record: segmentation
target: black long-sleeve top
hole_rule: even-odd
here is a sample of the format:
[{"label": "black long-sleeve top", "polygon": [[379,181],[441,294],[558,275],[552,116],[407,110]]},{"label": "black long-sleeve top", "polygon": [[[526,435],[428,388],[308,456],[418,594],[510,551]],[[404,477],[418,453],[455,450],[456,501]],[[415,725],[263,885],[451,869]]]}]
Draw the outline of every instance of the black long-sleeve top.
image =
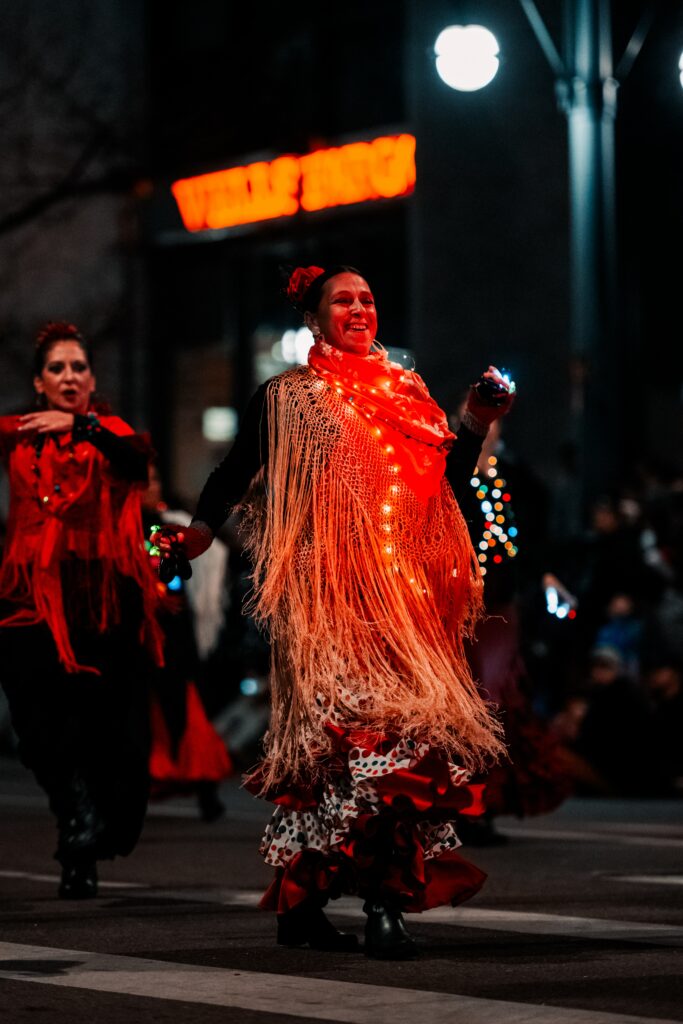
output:
[{"label": "black long-sleeve top", "polygon": [[[252,480],[266,462],[268,450],[268,422],[266,400],[268,381],[255,392],[247,407],[237,436],[228,454],[209,476],[201,493],[193,521],[205,523],[215,535],[229,516],[232,510],[244,496]],[[479,456],[483,439],[462,425],[446,461],[446,476],[459,503],[464,494]]]},{"label": "black long-sleeve top", "polygon": [[87,440],[104,455],[117,475],[132,482],[147,482],[150,453],[150,446],[147,440],[138,434],[119,435],[98,424],[94,430],[88,416],[75,414],[72,435],[75,441]]}]

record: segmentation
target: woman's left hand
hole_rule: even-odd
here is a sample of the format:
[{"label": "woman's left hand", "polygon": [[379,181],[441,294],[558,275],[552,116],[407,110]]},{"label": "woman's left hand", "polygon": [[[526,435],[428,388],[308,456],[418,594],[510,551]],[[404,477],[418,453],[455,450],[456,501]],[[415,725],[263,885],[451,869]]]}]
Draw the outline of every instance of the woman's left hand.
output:
[{"label": "woman's left hand", "polygon": [[74,425],[74,414],[58,410],[44,410],[37,412],[31,413],[20,416],[18,430],[24,432],[32,431],[39,434],[68,432],[72,430]]}]

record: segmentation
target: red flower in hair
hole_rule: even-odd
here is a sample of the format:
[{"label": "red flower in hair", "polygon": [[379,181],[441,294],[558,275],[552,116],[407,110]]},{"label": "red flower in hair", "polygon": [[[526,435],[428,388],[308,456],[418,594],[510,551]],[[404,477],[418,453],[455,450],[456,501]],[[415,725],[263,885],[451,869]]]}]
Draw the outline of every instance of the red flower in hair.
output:
[{"label": "red flower in hair", "polygon": [[312,282],[318,277],[325,272],[323,268],[316,266],[311,266],[307,267],[296,267],[290,276],[286,291],[287,297],[297,310],[301,308],[306,293]]}]

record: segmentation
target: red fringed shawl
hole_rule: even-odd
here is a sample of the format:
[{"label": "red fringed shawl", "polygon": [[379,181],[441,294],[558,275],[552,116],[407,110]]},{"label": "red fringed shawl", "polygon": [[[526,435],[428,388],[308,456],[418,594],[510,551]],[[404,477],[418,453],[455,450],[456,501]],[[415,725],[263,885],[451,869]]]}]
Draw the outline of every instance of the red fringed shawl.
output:
[{"label": "red fringed shawl", "polygon": [[[157,586],[144,547],[140,495],[145,483],[134,483],[116,476],[105,457],[87,441],[74,443],[70,433],[48,435],[40,448],[33,439],[17,432],[18,417],[0,417],[0,453],[8,468],[11,495],[6,544],[0,572],[0,597],[5,615],[0,626],[21,626],[45,622],[51,630],[61,662],[69,672],[98,670],[78,663],[68,625],[77,606],[78,622],[103,633],[120,620],[117,580],[122,576],[132,578],[141,589],[145,609],[139,636],[158,664],[162,664],[162,635],[155,616],[158,599]],[[77,593],[63,593],[63,565],[76,559],[80,572]],[[118,436],[133,436],[133,430],[117,416],[101,416],[101,425]]]},{"label": "red fringed shawl", "polygon": [[340,353],[324,344],[315,346],[309,365],[272,379],[267,396],[270,447],[267,466],[245,507],[244,538],[254,561],[254,592],[250,610],[268,631],[273,642],[272,717],[261,774],[265,791],[287,779],[307,779],[320,773],[330,746],[325,724],[333,708],[340,723],[411,736],[443,749],[471,769],[502,753],[498,726],[474,685],[462,644],[482,610],[482,579],[465,523],[444,474],[446,451],[453,439],[445,418],[418,376],[391,365],[384,355],[363,358]]}]

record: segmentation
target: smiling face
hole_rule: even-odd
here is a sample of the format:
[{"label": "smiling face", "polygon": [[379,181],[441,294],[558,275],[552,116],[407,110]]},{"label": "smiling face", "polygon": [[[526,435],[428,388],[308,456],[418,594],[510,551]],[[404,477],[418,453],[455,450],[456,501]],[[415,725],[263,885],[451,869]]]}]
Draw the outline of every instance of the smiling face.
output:
[{"label": "smiling face", "polygon": [[91,395],[95,389],[95,378],[90,367],[86,353],[78,342],[73,340],[57,341],[50,346],[40,375],[34,377],[34,387],[37,393],[45,396],[46,405],[50,409],[79,414],[87,412]]},{"label": "smiling face", "polygon": [[366,281],[357,274],[346,272],[334,275],[324,285],[316,314],[307,314],[306,322],[314,334],[321,334],[328,343],[343,351],[363,356],[368,354],[377,332],[377,316],[373,295]]}]

